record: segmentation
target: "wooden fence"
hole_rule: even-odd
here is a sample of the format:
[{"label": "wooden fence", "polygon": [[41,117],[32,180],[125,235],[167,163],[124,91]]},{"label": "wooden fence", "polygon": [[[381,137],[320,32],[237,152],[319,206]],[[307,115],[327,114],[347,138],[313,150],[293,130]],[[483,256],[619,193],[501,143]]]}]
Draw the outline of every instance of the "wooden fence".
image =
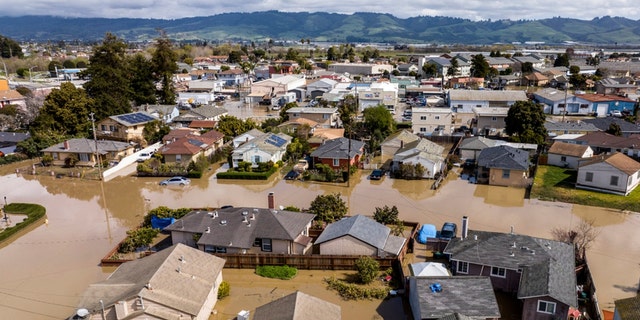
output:
[{"label": "wooden fence", "polygon": [[[326,255],[301,255],[279,254],[214,254],[217,256],[226,260],[225,264],[225,268],[246,268],[251,269],[258,266],[269,265],[285,265],[299,269],[320,270],[350,270],[354,269],[355,262],[362,256]],[[377,258],[373,257],[380,265],[380,269],[384,269],[393,267],[398,258]]]}]

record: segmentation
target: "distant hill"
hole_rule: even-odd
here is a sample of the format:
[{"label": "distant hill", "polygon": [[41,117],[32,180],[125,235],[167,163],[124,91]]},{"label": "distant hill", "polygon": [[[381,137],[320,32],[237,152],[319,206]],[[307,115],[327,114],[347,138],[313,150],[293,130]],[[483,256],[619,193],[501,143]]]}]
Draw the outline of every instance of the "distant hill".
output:
[{"label": "distant hill", "polygon": [[280,40],[292,40],[309,39],[313,41],[407,43],[468,44],[482,44],[526,42],[562,43],[566,41],[595,44],[640,44],[640,22],[620,17],[604,17],[587,20],[560,18],[536,20],[520,20],[474,21],[459,18],[435,16],[425,16],[401,19],[388,14],[370,13],[341,14],[323,13],[288,13],[275,11],[249,13],[226,13],[212,16],[176,19],[172,20],[144,19],[69,18],[46,16],[0,17],[0,34],[18,41],[54,41],[65,40],[100,41],[108,31],[128,41],[142,41],[157,38],[159,29],[164,30],[170,38],[178,40],[247,40],[256,41],[269,39]]}]

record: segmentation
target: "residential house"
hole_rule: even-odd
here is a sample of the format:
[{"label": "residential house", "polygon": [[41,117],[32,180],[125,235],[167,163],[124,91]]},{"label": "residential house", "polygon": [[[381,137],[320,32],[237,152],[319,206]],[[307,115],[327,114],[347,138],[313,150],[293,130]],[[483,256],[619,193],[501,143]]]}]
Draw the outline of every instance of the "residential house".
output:
[{"label": "residential house", "polygon": [[585,113],[596,113],[600,116],[609,114],[613,111],[619,111],[621,112],[634,110],[634,108],[636,101],[628,98],[616,95],[588,94],[576,94],[574,98],[567,103],[567,112],[570,114],[579,113],[583,113],[582,109],[586,110]]},{"label": "residential house", "polygon": [[417,320],[428,319],[500,319],[501,315],[491,281],[489,277],[472,276],[442,277],[421,277],[411,276],[409,280],[409,302],[412,313],[412,318]]},{"label": "residential house", "polygon": [[237,86],[249,82],[249,75],[245,73],[242,69],[238,68],[226,70],[217,73],[218,80],[222,81],[224,85],[228,87]]},{"label": "residential house", "polygon": [[615,300],[614,303],[615,307],[613,320],[631,320],[640,319],[640,295],[636,295],[635,297],[628,298]]},{"label": "residential house", "polygon": [[234,149],[239,147],[242,144],[251,140],[255,139],[256,137],[264,135],[264,132],[254,128],[236,137],[234,137],[232,141]]},{"label": "residential house", "polygon": [[143,132],[144,128],[147,123],[159,120],[158,118],[146,112],[134,112],[129,114],[113,115],[101,120],[95,125],[97,126],[96,135],[98,139],[116,140],[129,142],[133,141],[140,142],[144,141]]},{"label": "residential house", "polygon": [[530,166],[529,153],[506,145],[491,147],[483,149],[478,156],[477,161],[477,179],[478,183],[485,183],[491,185],[521,187],[525,187],[530,184],[529,177],[529,170]]},{"label": "residential house", "polygon": [[340,306],[319,298],[306,294],[300,291],[295,292],[258,307],[256,309],[252,319],[255,320],[341,320],[341,308]]},{"label": "residential house", "polygon": [[549,79],[541,73],[539,72],[531,72],[533,73],[526,74],[524,77],[527,86],[531,86],[540,87],[546,86],[549,82]]},{"label": "residential house", "polygon": [[339,121],[339,117],[338,108],[309,107],[294,107],[287,110],[286,113],[288,114],[291,121],[294,121],[299,118],[303,118],[317,122],[319,126],[326,128],[338,127]]},{"label": "residential house", "polygon": [[0,152],[2,155],[6,155],[14,153],[16,149],[18,143],[27,139],[31,137],[29,132],[24,133],[16,132],[0,132]]},{"label": "residential house", "polygon": [[332,223],[327,226],[316,240],[314,244],[319,246],[320,255],[348,255],[367,256],[384,258],[391,257],[391,258],[399,256],[406,242],[405,238],[393,235],[390,228],[368,217],[361,215],[355,215]]},{"label": "residential house", "polygon": [[307,133],[309,136],[313,134],[316,128],[320,125],[315,121],[304,118],[297,118],[293,120],[286,121],[277,126],[280,132],[286,133],[293,136],[302,128],[307,127]]},{"label": "residential house", "polygon": [[22,110],[26,109],[26,101],[25,97],[16,90],[10,89],[6,90],[0,90],[0,109],[10,105],[18,106],[18,109],[22,109]]},{"label": "residential house", "polygon": [[345,133],[345,128],[324,128],[318,127],[313,130],[313,134],[307,141],[312,149],[317,147],[325,143],[326,141],[336,139],[342,137],[344,137]]},{"label": "residential house", "polygon": [[597,94],[612,95],[617,95],[626,96],[635,94],[639,87],[631,77],[623,77],[621,78],[604,78],[596,82],[595,86],[595,90]]},{"label": "residential house", "polygon": [[424,58],[424,62],[420,67],[420,72],[423,76],[427,76],[422,69],[422,65],[427,64],[432,64],[436,66],[437,71],[435,75],[429,75],[432,76],[436,76],[440,75],[444,77],[446,77],[451,67],[451,64],[450,59],[448,59],[444,57],[430,57],[425,59]]},{"label": "residential house", "polygon": [[[215,77],[208,77],[208,80],[195,80],[189,81],[188,86],[188,93],[208,93],[221,92],[223,88],[223,81],[215,80]],[[202,101],[198,101],[202,104],[208,104],[209,100],[204,100]],[[184,98],[187,96],[181,96],[179,100],[181,102],[183,97]]]},{"label": "residential house", "polygon": [[420,140],[420,137],[408,130],[404,129],[405,130],[400,130],[388,136],[381,144],[381,162],[383,163],[387,161],[392,159],[395,154],[407,144],[414,141]]},{"label": "residential house", "polygon": [[412,114],[411,116],[412,120],[412,130],[414,134],[429,135],[452,135],[453,128],[454,115],[450,108],[430,107],[425,107],[421,108],[411,108]]},{"label": "residential house", "polygon": [[411,276],[416,277],[449,277],[452,275],[450,271],[445,264],[436,262],[419,262],[409,264],[409,269]]},{"label": "residential house", "polygon": [[215,151],[222,147],[224,138],[224,134],[214,130],[212,130],[200,135],[192,134],[175,140],[170,143],[166,144],[160,148],[159,153],[163,155],[165,163],[179,163],[187,165],[192,162],[196,162],[200,156],[207,158],[212,155]]},{"label": "residential house", "polygon": [[548,151],[548,155],[547,164],[565,168],[577,169],[578,167],[579,160],[592,157],[594,154],[592,149],[586,145],[581,145],[556,141],[553,144]]},{"label": "residential house", "polygon": [[327,78],[321,78],[308,84],[307,85],[307,94],[310,99],[314,99],[318,97],[322,97],[323,94],[330,91],[334,89],[338,82],[338,81]]},{"label": "residential house", "polygon": [[142,110],[159,119],[164,123],[167,124],[171,123],[174,118],[180,115],[180,113],[176,105],[145,105],[144,110]]},{"label": "residential house", "polygon": [[199,107],[188,110],[179,116],[173,119],[173,123],[179,124],[180,126],[187,127],[191,124],[192,121],[199,120],[203,120],[218,121],[229,113],[225,108],[223,108],[211,105],[205,105]]},{"label": "residential house", "polygon": [[607,118],[585,119],[584,118],[583,122],[591,124],[597,128],[601,131],[608,131],[612,125],[616,126],[620,128],[620,132],[623,137],[631,137],[629,136],[640,134],[640,126],[636,124],[617,117],[605,117]]},{"label": "residential house", "polygon": [[585,159],[579,162],[576,187],[578,188],[623,195],[627,195],[633,191],[640,182],[640,163],[625,155],[619,152],[598,155],[591,158]]},{"label": "residential house", "polygon": [[396,69],[402,77],[403,76],[417,75],[421,73],[422,69],[414,64],[410,63],[405,63],[407,64],[399,64]]},{"label": "residential house", "polygon": [[79,305],[78,314],[83,310],[84,319],[90,320],[113,319],[184,319],[205,320],[209,318],[216,304],[218,291],[223,279],[221,273],[226,260],[178,243],[170,247],[140,259],[127,262],[118,267],[106,280],[90,285],[83,294]]},{"label": "residential house", "polygon": [[287,146],[291,143],[292,137],[282,133],[269,133],[265,133],[252,139],[247,142],[242,144],[232,151],[233,168],[237,167],[240,162],[250,162],[254,168],[259,165],[257,163],[265,163],[271,161],[274,163],[281,161],[286,152]]},{"label": "residential house", "polygon": [[129,155],[134,154],[134,147],[131,143],[109,140],[95,140],[83,138],[73,138],[41,150],[44,156],[51,156],[53,160],[52,165],[61,166],[67,165],[68,158],[73,157],[78,160],[75,166],[88,166],[93,167],[99,162],[96,158],[96,149],[101,161],[118,161]]},{"label": "residential house", "polygon": [[208,131],[215,129],[217,126],[217,121],[209,120],[194,120],[189,123],[189,124],[188,128],[193,129],[195,129],[201,132]]},{"label": "residential house", "polygon": [[473,111],[475,115],[474,127],[472,128],[473,132],[479,135],[490,136],[490,135],[499,136],[503,134],[506,125],[505,120],[508,114],[509,108],[500,107],[486,108],[481,108],[473,107]]},{"label": "residential house", "polygon": [[358,97],[358,111],[361,112],[365,109],[371,107],[375,107],[379,105],[383,105],[392,110],[394,109],[397,103],[398,91],[398,84],[385,81],[381,82],[374,82],[367,86],[355,84],[354,87],[357,87],[356,94]]},{"label": "residential house", "polygon": [[162,143],[164,144],[168,144],[173,142],[181,138],[186,137],[192,135],[198,135],[200,134],[199,130],[190,128],[180,127],[182,128],[177,128],[173,129],[168,133],[164,136],[162,138]]},{"label": "residential house", "polygon": [[504,71],[508,69],[513,69],[514,64],[516,63],[512,60],[505,57],[499,56],[501,57],[493,57],[489,56],[485,58],[490,67],[495,69],[499,71]]},{"label": "residential house", "polygon": [[296,75],[285,75],[251,83],[251,92],[246,98],[246,102],[252,104],[260,102],[261,100],[274,98],[277,96],[282,96],[295,89],[304,87],[306,83],[304,76]]},{"label": "residential house", "polygon": [[633,135],[629,137],[616,136],[602,131],[598,131],[596,132],[590,132],[574,139],[575,144],[589,145],[594,151],[594,154],[621,152],[631,157],[640,158],[640,135]]},{"label": "residential house", "polygon": [[532,155],[536,153],[538,146],[535,144],[517,143],[507,142],[509,141],[490,139],[485,137],[479,136],[473,136],[469,137],[465,137],[461,143],[459,147],[459,151],[461,159],[477,159],[480,152],[486,148],[490,147],[494,147],[503,145],[508,146],[525,151]]},{"label": "residential house", "polygon": [[447,99],[454,112],[473,112],[473,108],[484,108],[509,107],[517,101],[528,101],[525,91],[513,90],[495,91],[497,90],[449,90],[447,94]]},{"label": "residential house", "polygon": [[530,55],[525,55],[527,56],[512,56],[511,59],[512,60],[521,65],[526,64],[524,63],[529,63],[532,65],[533,69],[542,69],[545,67],[545,63],[544,59],[539,59],[535,57]]},{"label": "residential house", "polygon": [[364,153],[364,142],[356,140],[341,137],[335,139],[326,141],[312,152],[311,155],[314,164],[322,163],[329,166],[334,169],[344,169],[358,164]]},{"label": "residential house", "polygon": [[415,165],[419,164],[425,169],[422,177],[432,179],[441,172],[445,165],[444,147],[427,139],[421,138],[421,139],[407,143],[394,154],[390,169],[392,171],[401,171],[402,165]]},{"label": "residential house", "polygon": [[582,135],[587,133],[601,131],[601,130],[593,124],[589,122],[583,121],[585,120],[571,121],[553,121],[549,120],[545,121],[544,125],[547,132],[549,138],[553,138],[560,135],[571,134],[578,134]]},{"label": "residential house", "polygon": [[443,253],[448,256],[454,275],[482,276],[489,277],[494,290],[515,295],[522,303],[522,320],[538,320],[567,319],[569,308],[578,306],[576,286],[575,257],[573,245],[558,241],[539,238],[513,233],[505,233],[469,230],[464,228],[469,225],[463,220],[462,236],[449,241]]},{"label": "residential house", "polygon": [[271,253],[276,254],[306,254],[311,248],[311,239],[308,232],[315,215],[307,213],[261,208],[236,207],[209,211],[201,210],[192,211],[163,230],[170,232],[173,243],[182,243],[208,253],[253,254]]}]

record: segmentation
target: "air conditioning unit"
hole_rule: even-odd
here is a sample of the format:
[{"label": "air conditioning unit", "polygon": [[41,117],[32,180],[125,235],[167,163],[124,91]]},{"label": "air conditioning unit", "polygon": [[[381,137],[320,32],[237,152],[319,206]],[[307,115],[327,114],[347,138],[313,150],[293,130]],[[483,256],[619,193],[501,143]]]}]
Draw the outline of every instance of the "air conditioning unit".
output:
[{"label": "air conditioning unit", "polygon": [[241,310],[237,315],[237,320],[249,320],[250,312],[251,311],[245,310]]}]

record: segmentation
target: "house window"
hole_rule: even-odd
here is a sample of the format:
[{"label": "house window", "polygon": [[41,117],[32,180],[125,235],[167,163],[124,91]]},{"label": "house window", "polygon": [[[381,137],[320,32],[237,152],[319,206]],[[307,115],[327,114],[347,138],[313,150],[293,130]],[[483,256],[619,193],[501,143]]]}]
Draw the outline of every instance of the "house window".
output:
[{"label": "house window", "polygon": [[503,169],[502,172],[502,178],[505,179],[509,179],[510,177],[510,170],[506,169]]},{"label": "house window", "polygon": [[212,253],[216,252],[216,247],[211,245],[205,245],[204,247],[204,251],[207,252]]},{"label": "house window", "polygon": [[262,239],[262,251],[269,252],[273,251],[272,250],[272,243],[271,239]]},{"label": "house window", "polygon": [[435,120],[439,120],[440,118],[441,117],[437,115],[433,118],[435,118]]},{"label": "house window", "polygon": [[216,247],[215,250],[216,253],[227,253],[227,248],[223,247]]},{"label": "house window", "polygon": [[457,272],[460,273],[467,274],[468,272],[468,262],[457,261]]},{"label": "house window", "polygon": [[253,246],[256,247],[261,247],[262,245],[262,239],[258,238],[257,237],[254,241]]},{"label": "house window", "polygon": [[426,128],[422,127],[418,130],[421,132],[426,132],[427,131]]},{"label": "house window", "polygon": [[538,306],[537,311],[541,313],[554,314],[555,314],[555,311],[556,303],[547,301],[539,300],[538,302]]},{"label": "house window", "polygon": [[491,276],[505,278],[506,276],[506,270],[505,268],[493,267],[491,269]]},{"label": "house window", "polygon": [[116,131],[116,127],[112,125],[109,126],[109,131],[115,132]]},{"label": "house window", "polygon": [[106,130],[107,126],[105,125],[101,125],[101,130],[103,131],[107,131],[107,128]]},{"label": "house window", "polygon": [[475,106],[478,108],[481,108],[483,106],[479,104]]},{"label": "house window", "polygon": [[181,156],[182,155],[178,154],[175,156],[176,162],[181,162]]},{"label": "house window", "polygon": [[322,118],[325,119],[329,119],[330,115],[328,114],[323,114]]},{"label": "house window", "polygon": [[561,160],[562,162],[566,162],[567,160],[566,156],[561,156]]},{"label": "house window", "polygon": [[463,105],[462,104],[458,104],[457,107],[461,109],[463,108]]},{"label": "house window", "polygon": [[59,158],[59,154],[57,153],[53,153],[51,154],[53,159],[54,160],[58,160]]},{"label": "house window", "polygon": [[254,158],[254,163],[259,163],[261,159],[260,155],[255,155]]},{"label": "house window", "polygon": [[420,120],[426,120],[426,116],[420,116]]},{"label": "house window", "polygon": [[79,156],[79,160],[85,162],[89,161],[89,154],[83,153],[78,154]]},{"label": "house window", "polygon": [[593,180],[593,173],[591,172],[586,172],[585,181],[590,182],[594,181]]},{"label": "house window", "polygon": [[619,177],[617,176],[611,176],[610,183],[610,185],[615,186],[617,186],[618,185],[618,181]]},{"label": "house window", "polygon": [[497,117],[492,117],[492,121],[497,121]]},{"label": "house window", "polygon": [[334,167],[338,167],[340,164],[340,163],[339,159],[335,158],[333,160],[333,165]]}]

